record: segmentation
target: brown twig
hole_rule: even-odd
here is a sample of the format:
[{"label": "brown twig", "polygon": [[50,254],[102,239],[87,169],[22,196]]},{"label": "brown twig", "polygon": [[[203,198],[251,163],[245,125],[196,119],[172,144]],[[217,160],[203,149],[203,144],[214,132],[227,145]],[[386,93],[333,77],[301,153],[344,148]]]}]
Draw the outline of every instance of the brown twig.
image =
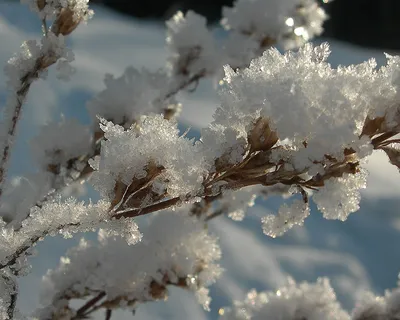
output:
[{"label": "brown twig", "polygon": [[112,316],[112,311],[111,309],[107,309],[105,312],[105,320],[110,320]]},{"label": "brown twig", "polygon": [[28,92],[33,81],[38,78],[40,72],[52,64],[53,64],[57,61],[54,59],[46,59],[46,65],[44,65],[45,56],[40,56],[36,61],[34,66],[32,70],[28,71],[25,75],[21,77],[20,81],[21,83],[20,88],[16,91],[15,96],[16,104],[13,111],[13,115],[9,125],[6,138],[1,152],[0,169],[0,199],[3,192],[3,186],[5,178],[6,168],[9,160],[10,154],[10,149],[15,137],[18,123],[21,117],[22,106],[26,98]]},{"label": "brown twig", "polygon": [[390,138],[398,134],[397,132],[389,131],[390,132],[386,132],[377,137],[373,139],[372,138],[372,143],[375,149],[379,147],[381,143],[385,141],[385,140]]},{"label": "brown twig", "polygon": [[117,219],[124,218],[129,218],[141,216],[150,213],[162,210],[176,205],[182,201],[183,200],[179,197],[175,197],[155,204],[153,204],[143,208],[138,208],[121,211],[117,212],[118,213],[113,216],[113,218]]},{"label": "brown twig", "polygon": [[200,72],[190,77],[181,83],[180,85],[173,89],[169,92],[163,97],[162,96],[161,100],[166,100],[170,98],[175,95],[182,90],[183,90],[189,86],[194,83],[196,83],[205,76],[205,70],[201,70]]},{"label": "brown twig", "polygon": [[70,320],[84,319],[86,315],[87,311],[89,314],[88,310],[95,306],[95,304],[106,296],[106,293],[103,291],[98,294],[98,295],[91,299],[87,302],[80,308],[77,310],[76,315]]}]

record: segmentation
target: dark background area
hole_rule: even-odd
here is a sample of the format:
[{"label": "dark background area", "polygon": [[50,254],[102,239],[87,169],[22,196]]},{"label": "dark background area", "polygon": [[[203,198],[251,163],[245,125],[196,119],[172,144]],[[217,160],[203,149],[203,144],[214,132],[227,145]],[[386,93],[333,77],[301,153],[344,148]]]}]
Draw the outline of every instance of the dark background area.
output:
[{"label": "dark background area", "polygon": [[[336,39],[367,47],[390,49],[395,50],[400,49],[400,0],[337,0],[331,1],[325,5],[322,0],[318,0],[325,7],[331,18],[325,25],[325,32],[324,37],[336,38]],[[195,11],[207,17],[210,22],[217,22],[220,18],[222,6],[230,6],[233,0],[151,0],[147,1],[117,0],[90,0],[93,2],[100,3],[124,14],[145,19],[158,19],[163,20],[167,19],[178,10],[186,11],[190,9]]]}]

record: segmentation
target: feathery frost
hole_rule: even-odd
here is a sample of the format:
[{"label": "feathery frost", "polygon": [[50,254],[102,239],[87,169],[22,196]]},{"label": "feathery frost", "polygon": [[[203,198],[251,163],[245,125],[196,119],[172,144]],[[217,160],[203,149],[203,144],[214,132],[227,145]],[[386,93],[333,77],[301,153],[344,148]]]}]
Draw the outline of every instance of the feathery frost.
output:
[{"label": "feathery frost", "polygon": [[239,221],[243,220],[248,209],[249,208],[254,206],[254,202],[257,196],[260,187],[248,187],[236,191],[232,190],[225,190],[222,194],[222,198],[218,202],[218,210],[223,210],[232,220]]},{"label": "feathery frost", "polygon": [[286,49],[300,46],[315,36],[321,34],[323,30],[322,25],[327,18],[323,9],[319,7],[318,3],[313,0],[285,0],[275,1],[253,0],[237,0],[232,8],[228,7],[223,7],[223,15],[222,24],[227,30],[232,30],[236,33],[249,35],[258,42],[264,44],[280,42]]},{"label": "feathery frost", "polygon": [[142,115],[148,115],[152,113],[160,114],[172,105],[177,105],[173,97],[165,99],[169,91],[169,79],[167,75],[161,71],[153,72],[147,70],[143,68],[139,71],[132,67],[128,67],[121,77],[116,78],[110,74],[106,75],[104,82],[107,88],[101,92],[91,101],[87,105],[89,112],[93,118],[99,116],[114,123],[128,127],[134,122],[139,120]]},{"label": "feathery frost", "polygon": [[104,196],[109,197],[113,194],[115,183],[120,180],[128,187],[134,179],[146,178],[149,166],[154,165],[163,172],[155,180],[153,191],[159,194],[166,192],[172,197],[183,196],[190,192],[194,194],[202,191],[203,178],[207,173],[208,166],[198,148],[192,141],[180,135],[176,122],[164,119],[162,115],[142,116],[142,118],[136,125],[127,130],[110,122],[103,122],[101,127],[104,132],[105,141],[102,141],[101,154],[90,163],[96,171],[93,174],[92,183]]},{"label": "feathery frost", "polygon": [[[14,231],[12,227],[7,226],[2,220],[0,227],[0,264],[8,263],[19,249],[32,247],[30,246],[48,235],[53,236],[60,234],[66,237],[71,237],[73,233],[91,231],[99,228],[103,228],[111,234],[118,234],[125,238],[126,243],[133,244],[140,240],[141,235],[135,222],[131,219],[111,219],[109,211],[110,203],[105,201],[99,201],[97,204],[78,202],[73,198],[63,201],[57,198],[43,204],[42,208],[34,207],[31,209],[29,217],[23,221],[21,231]],[[19,268],[26,268],[23,254],[20,258],[21,261],[16,263]]]},{"label": "feathery frost", "polygon": [[188,11],[185,15],[179,11],[167,22],[167,46],[171,53],[169,61],[172,74],[180,75],[188,75],[190,76],[200,74],[209,73],[213,74],[216,68],[220,67],[220,53],[218,49],[214,38],[211,32],[207,29],[206,20],[203,16],[199,15],[192,11]]},{"label": "feathery frost", "polygon": [[[62,259],[59,267],[44,278],[43,308],[37,313],[40,318],[72,319],[77,311],[68,305],[71,299],[83,299],[103,293],[107,309],[124,308],[135,309],[138,303],[166,298],[168,286],[173,285],[193,291],[205,309],[209,308],[208,286],[218,278],[222,270],[217,263],[222,254],[215,238],[207,233],[203,212],[197,217],[187,214],[192,210],[163,211],[156,215],[143,237],[133,219],[114,219],[124,215],[123,210],[140,209],[151,203],[150,212],[180,199],[193,203],[203,196],[204,209],[215,207],[217,215],[222,212],[235,220],[242,220],[248,207],[252,206],[257,196],[275,191],[282,195],[293,189],[303,197],[282,206],[276,214],[262,218],[264,233],[273,237],[280,236],[295,225],[302,225],[310,213],[309,200],[312,191],[312,198],[325,218],[344,220],[359,208],[360,190],[365,187],[367,174],[362,168],[365,158],[379,147],[388,154],[391,162],[400,168],[399,151],[388,140],[400,131],[400,57],[387,56],[387,65],[378,69],[374,60],[347,67],[332,68],[327,61],[330,52],[328,44],[317,46],[307,44],[295,52],[280,53],[276,48],[249,62],[266,48],[279,43],[285,48],[299,46],[321,32],[326,15],[315,0],[237,0],[232,8],[224,8],[222,25],[231,31],[226,42],[220,47],[208,28],[205,18],[191,11],[174,15],[167,23],[167,45],[170,52],[168,73],[127,68],[121,77],[105,76],[105,89],[86,105],[92,117],[100,119],[100,130],[94,136],[102,139],[101,148],[94,148],[92,131],[72,120],[46,126],[32,143],[35,156],[45,173],[32,176],[38,187],[29,187],[21,180],[4,190],[0,213],[15,212],[15,219],[9,224],[0,219],[0,264],[3,268],[0,283],[0,319],[14,317],[13,297],[17,285],[8,273],[23,274],[28,270],[26,260],[33,246],[45,236],[61,234],[68,238],[73,233],[99,229],[99,243],[95,245],[83,240]],[[65,47],[64,38],[92,14],[87,0],[23,0],[44,20],[53,19],[54,23],[40,42],[26,41],[21,51],[9,60],[5,70],[10,96],[5,107],[0,132],[0,147],[3,151],[2,162],[6,164],[23,102],[33,81],[46,75],[46,68],[57,62],[63,78],[67,78],[74,69],[69,65],[74,55]],[[342,310],[328,281],[320,278],[315,284],[297,283],[289,279],[287,285],[274,292],[259,293],[251,291],[244,302],[235,302],[234,307],[220,310],[221,319],[349,320],[350,316]],[[174,95],[207,75],[216,74],[227,61],[221,92],[221,103],[210,125],[202,130],[201,140],[196,142],[179,134],[176,121],[170,118],[169,111],[178,108]],[[96,203],[80,203],[73,199],[61,200],[60,194],[42,203],[37,201],[55,184],[56,178],[49,173],[62,177],[62,168],[75,166],[95,154],[89,162],[94,170],[90,181],[104,199]],[[352,320],[379,319],[397,319],[400,315],[400,289],[396,289],[380,297],[366,296],[353,311]]]},{"label": "feathery frost", "polygon": [[363,171],[355,174],[344,174],[343,177],[337,178],[332,178],[326,181],[324,187],[313,194],[313,200],[316,204],[318,208],[323,214],[324,218],[329,219],[335,219],[343,221],[346,220],[349,214],[355,212],[359,209],[359,203],[361,199],[360,190],[366,188],[367,173]]},{"label": "feathery frost", "polygon": [[220,274],[222,269],[216,263],[220,258],[221,254],[216,239],[208,234],[203,222],[195,217],[188,216],[187,211],[165,211],[156,215],[147,229],[141,242],[133,246],[128,246],[125,241],[117,237],[110,237],[99,231],[99,245],[94,245],[82,240],[79,246],[70,250],[57,269],[50,271],[44,279],[44,291],[42,295],[42,304],[47,307],[38,312],[45,318],[45,314],[55,312],[63,306],[65,296],[84,296],[86,292],[98,293],[105,292],[107,301],[117,301],[111,308],[127,308],[134,309],[137,303],[160,299],[159,292],[154,290],[156,286],[159,290],[168,285],[176,285],[196,292],[205,308],[209,306],[210,298],[205,298],[206,287],[213,283]]},{"label": "feathery frost", "polygon": [[21,0],[22,3],[26,3],[30,6],[31,10],[37,13],[41,19],[55,19],[62,9],[68,9],[72,10],[73,14],[73,19],[76,21],[87,20],[93,15],[93,11],[89,9],[88,4],[90,0]]},{"label": "feathery frost", "polygon": [[3,270],[0,272],[0,319],[5,320],[12,319],[16,319],[17,311],[12,307],[13,301],[13,295],[17,294],[18,290],[15,277]]},{"label": "feathery frost", "polygon": [[302,200],[294,200],[291,205],[283,204],[279,210],[277,215],[269,215],[262,218],[263,230],[265,234],[274,238],[282,235],[296,225],[302,226],[305,220],[310,214],[310,209],[307,203]]},{"label": "feathery frost", "polygon": [[289,278],[287,285],[280,288],[275,292],[258,292],[253,290],[248,293],[246,299],[242,302],[235,302],[233,308],[220,309],[220,320],[253,320],[270,319],[295,320],[299,319],[320,320],[350,320],[350,318],[337,301],[334,291],[330,285],[329,280],[325,278],[320,278],[315,284],[303,283],[298,284]]},{"label": "feathery frost", "polygon": [[386,291],[384,296],[376,296],[371,293],[366,293],[357,303],[355,307],[352,312],[352,320],[363,320],[372,319],[376,320],[395,319],[399,318],[400,314],[400,289],[398,288],[391,291]]},{"label": "feathery frost", "polygon": [[72,52],[65,47],[64,37],[61,35],[57,36],[50,32],[47,36],[42,38],[40,43],[34,40],[24,42],[21,47],[21,51],[14,55],[7,63],[4,70],[6,76],[7,88],[10,93],[5,106],[3,109],[2,124],[0,127],[0,151],[7,145],[11,146],[13,141],[14,136],[10,134],[12,126],[14,122],[13,117],[20,114],[18,107],[25,97],[25,95],[23,87],[30,84],[35,77],[46,77],[46,71],[42,67],[57,60],[63,65],[59,69],[65,71],[65,65],[74,59]]},{"label": "feathery frost", "polygon": [[81,124],[75,119],[62,119],[62,121],[58,123],[52,122],[42,127],[38,135],[31,142],[31,146],[32,152],[38,163],[45,169],[49,164],[67,166],[67,161],[81,156],[86,154],[90,151],[92,144],[92,134],[89,127]]},{"label": "feathery frost", "polygon": [[[230,127],[235,129],[237,137],[244,137],[254,121],[261,116],[270,120],[280,140],[290,139],[292,146],[296,151],[293,160],[294,167],[301,169],[311,164],[312,160],[322,160],[325,153],[342,158],[344,148],[359,144],[359,135],[368,112],[379,98],[382,86],[376,74],[374,61],[370,61],[355,67],[334,69],[325,61],[329,54],[329,48],[327,44],[315,47],[307,44],[296,53],[290,52],[281,55],[275,48],[265,52],[262,57],[253,60],[249,68],[236,72],[228,67],[225,68],[226,87],[221,94],[222,103],[215,116],[214,126]],[[302,147],[303,141],[307,141],[307,148]]]}]

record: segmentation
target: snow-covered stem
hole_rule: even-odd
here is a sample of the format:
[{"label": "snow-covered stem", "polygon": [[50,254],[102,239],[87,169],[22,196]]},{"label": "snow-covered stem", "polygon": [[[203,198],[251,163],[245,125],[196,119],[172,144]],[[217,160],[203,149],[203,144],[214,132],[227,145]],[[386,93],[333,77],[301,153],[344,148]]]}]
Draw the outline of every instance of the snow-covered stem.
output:
[{"label": "snow-covered stem", "polygon": [[[326,17],[322,9],[313,1],[295,0],[297,1],[289,1],[282,7],[269,4],[265,5],[255,0],[255,6],[261,6],[258,10],[258,14],[275,15],[282,17],[277,21],[273,21],[277,26],[273,28],[269,25],[263,25],[261,21],[256,21],[254,33],[230,27],[228,18],[223,20],[224,27],[230,30],[231,37],[240,34],[240,39],[229,40],[221,45],[214,39],[206,25],[206,19],[190,11],[184,16],[180,11],[167,23],[168,31],[167,43],[171,53],[170,62],[170,75],[166,82],[161,81],[161,93],[150,103],[157,106],[169,101],[173,104],[173,100],[176,94],[192,85],[196,85],[201,79],[214,75],[218,76],[224,64],[233,63],[232,53],[234,57],[235,68],[245,68],[253,57],[260,55],[262,51],[270,47],[274,44],[280,44],[290,47],[298,46],[316,34],[320,33],[321,26]],[[123,122],[113,121],[126,127],[132,125],[141,115],[153,112],[163,112],[166,119],[177,117],[177,111],[175,107],[155,110],[138,110],[138,114],[123,114]],[[119,86],[124,77],[131,77],[129,67],[123,77],[115,79],[115,84],[111,80],[109,88],[99,94],[99,101],[107,94],[111,96],[121,93]],[[301,27],[308,31],[311,11],[315,13],[313,27],[317,29],[306,36],[294,33],[294,26]],[[95,116],[99,114],[108,120],[114,120],[97,108],[106,103],[94,100],[89,106]],[[234,52],[230,45],[231,40],[237,47],[241,41],[245,41],[244,52]],[[100,149],[94,148],[89,154],[79,156],[79,159],[89,159],[100,154]],[[86,172],[78,177],[77,180],[89,178],[91,172],[90,167],[85,167]],[[241,10],[242,0],[234,4],[240,8],[225,8],[227,12]],[[253,17],[245,16],[242,23],[251,24]],[[293,25],[288,26],[285,20],[288,16],[294,18]],[[199,33],[202,35],[197,39],[192,33]],[[129,112],[136,111],[133,106],[129,106]],[[310,8],[310,12],[304,12],[304,8]],[[107,101],[112,104],[110,96]],[[196,65],[194,73],[191,69]],[[62,188],[61,184],[55,191]],[[209,58],[214,60],[210,64]],[[94,138],[98,138],[102,139],[101,135]],[[95,135],[99,134],[98,130]]]},{"label": "snow-covered stem", "polygon": [[400,308],[400,287],[390,290],[386,290],[384,296],[376,296],[370,292],[366,292],[360,297],[352,311],[349,313],[343,309],[337,300],[336,295],[327,278],[319,278],[316,283],[296,283],[293,279],[289,278],[286,285],[279,287],[276,291],[262,292],[251,290],[244,301],[235,301],[232,307],[219,309],[220,320],[232,320],[281,319],[291,320],[304,319],[354,320],[381,320],[398,319]]},{"label": "snow-covered stem", "polygon": [[[6,121],[2,124],[6,127],[7,135],[2,144],[0,166],[0,198],[3,192],[3,184],[5,179],[7,165],[11,151],[10,149],[15,138],[18,121],[20,120],[22,107],[28,92],[33,81],[39,77],[40,72],[52,64],[53,64],[57,61],[40,55],[37,59],[33,66],[32,70],[27,71],[20,79],[20,85],[14,89],[15,91],[9,99],[7,106],[10,105],[9,110],[6,111]],[[12,115],[11,119],[7,119],[7,114]],[[45,65],[44,61],[47,61]]]},{"label": "snow-covered stem", "polygon": [[28,41],[22,45],[23,51],[9,60],[5,71],[9,78],[8,83],[10,94],[7,100],[2,121],[2,128],[0,144],[0,199],[3,193],[3,187],[6,176],[7,165],[10,155],[12,145],[16,135],[17,127],[19,121],[21,117],[22,108],[32,83],[41,76],[45,75],[45,71],[51,66],[61,59],[64,64],[71,61],[73,58],[65,48],[64,43],[64,36],[69,35],[79,24],[83,20],[92,14],[87,8],[83,7],[78,1],[66,1],[60,8],[56,3],[54,8],[47,4],[40,5],[41,1],[30,3],[40,14],[47,10],[53,10],[54,18],[54,22],[50,30],[47,30],[46,18],[47,14],[43,14],[42,21],[44,35],[39,45],[34,41]]},{"label": "snow-covered stem", "polygon": [[[273,237],[279,236],[295,225],[301,225],[310,213],[309,203],[312,198],[325,218],[344,220],[359,207],[360,191],[365,185],[364,160],[375,150],[383,150],[389,157],[390,162],[400,168],[399,140],[395,136],[400,132],[399,57],[388,57],[387,66],[377,69],[374,60],[356,66],[333,68],[327,61],[330,52],[327,43],[317,46],[305,45],[296,52],[281,53],[269,46],[279,43],[286,47],[298,46],[322,31],[321,24],[327,17],[314,0],[238,0],[232,8],[224,8],[223,26],[231,31],[227,42],[220,46],[208,30],[205,19],[192,12],[176,14],[167,24],[168,32],[167,44],[170,51],[168,70],[154,72],[127,68],[121,77],[105,76],[106,88],[87,104],[95,125],[91,128],[69,120],[47,125],[32,143],[35,157],[41,169],[52,178],[51,191],[42,193],[32,201],[26,215],[7,225],[0,221],[0,271],[13,277],[22,274],[31,248],[44,237],[59,234],[70,237],[73,233],[99,229],[99,245],[92,245],[83,240],[62,259],[59,267],[47,274],[43,308],[37,311],[40,319],[82,319],[103,308],[108,319],[116,308],[136,308],[137,304],[164,298],[169,286],[177,286],[194,292],[207,310],[209,302],[207,287],[219,276],[220,248],[205,227],[208,221],[224,214],[235,220],[243,219],[247,207],[253,205],[256,197],[275,193],[283,196],[297,195],[291,204],[284,204],[275,215],[268,215],[262,219],[264,233]],[[69,62],[72,55],[65,49],[63,36],[70,34],[88,13],[87,0],[27,0],[43,20],[55,19],[40,44],[27,42],[22,53],[11,60],[8,74],[16,103],[10,104],[12,110],[19,106],[18,115],[31,83],[56,61]],[[220,90],[221,102],[210,125],[202,130],[200,141],[191,140],[179,132],[176,119],[179,104],[175,99],[178,92],[208,76],[219,75],[225,64]],[[293,320],[332,312],[338,320],[343,315],[327,282],[322,280],[315,285],[297,285],[292,282],[281,290],[286,300],[292,301]],[[71,198],[63,200],[59,191],[70,184],[86,180],[99,192],[101,200],[96,203],[80,203]],[[282,306],[280,296],[268,293],[267,298],[240,305],[238,317],[250,317],[262,309],[270,316],[269,302]],[[13,318],[17,288],[4,277],[1,285],[7,287],[5,300],[1,297],[0,311]],[[134,218],[159,211],[143,238]],[[10,145],[6,143],[4,166],[0,166],[0,187],[4,176]],[[69,302],[76,298],[89,300],[75,311]],[[14,137],[19,116],[9,122]],[[304,292],[314,299],[305,299]]]},{"label": "snow-covered stem", "polygon": [[[57,319],[63,315],[69,315],[71,319],[80,319],[88,316],[99,309],[110,309],[127,308],[133,310],[141,303],[158,300],[166,298],[169,286],[175,286],[193,291],[198,295],[199,302],[208,308],[207,286],[214,282],[221,272],[221,268],[216,264],[220,257],[220,250],[215,238],[207,233],[202,218],[188,216],[186,210],[181,209],[177,212],[165,212],[155,216],[141,242],[132,246],[127,245],[119,236],[109,236],[101,230],[99,234],[99,245],[95,246],[82,240],[78,247],[73,248],[61,262],[58,268],[48,273],[45,279],[46,289],[43,293],[44,307],[36,312],[40,320]],[[71,299],[89,299],[79,309],[75,310],[68,304]],[[126,268],[126,264],[116,265],[111,262],[123,258],[130,267]],[[116,287],[113,283],[120,283]]]},{"label": "snow-covered stem", "polygon": [[5,285],[10,294],[9,293],[9,298],[7,311],[7,315],[9,319],[13,319],[17,301],[18,291],[18,285],[14,276],[6,273],[7,272],[1,271],[1,280]]}]

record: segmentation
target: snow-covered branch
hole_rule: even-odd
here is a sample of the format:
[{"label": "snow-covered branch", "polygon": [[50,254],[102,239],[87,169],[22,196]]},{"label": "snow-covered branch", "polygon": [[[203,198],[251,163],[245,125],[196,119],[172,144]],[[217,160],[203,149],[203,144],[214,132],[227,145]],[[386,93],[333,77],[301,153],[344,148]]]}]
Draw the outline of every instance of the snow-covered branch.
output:
[{"label": "snow-covered branch", "polygon": [[258,292],[255,290],[250,291],[244,301],[235,301],[233,307],[219,309],[220,320],[245,320],[268,319],[283,319],[288,320],[311,319],[344,320],[381,320],[398,319],[400,312],[400,306],[399,302],[400,292],[399,288],[392,290],[387,290],[384,296],[376,296],[369,292],[365,293],[359,300],[350,314],[342,308],[336,298],[336,295],[327,278],[319,278],[316,283],[297,283],[292,279],[289,278],[286,285],[279,288],[273,292]]},{"label": "snow-covered branch", "polygon": [[[68,65],[73,59],[73,54],[65,46],[64,37],[70,34],[78,25],[82,21],[92,14],[87,7],[87,0],[51,1],[37,1],[29,0],[30,4],[38,13],[45,23],[47,18],[54,18],[54,23],[49,30],[44,22],[44,35],[40,42],[33,40],[23,43],[21,51],[9,60],[5,69],[8,80],[9,97],[3,110],[3,115],[0,136],[0,196],[2,195],[8,160],[10,155],[12,144],[15,138],[17,128],[17,124],[21,116],[22,106],[25,100],[31,85],[33,81],[41,77],[45,77],[47,68],[54,64],[58,61],[58,68],[64,72],[70,72],[72,68]],[[68,73],[62,76],[68,76]]]},{"label": "snow-covered branch", "polygon": [[[40,319],[83,319],[104,308],[108,320],[116,308],[135,309],[138,304],[164,298],[170,285],[194,291],[203,305],[208,308],[208,287],[222,272],[217,263],[221,253],[215,238],[207,233],[207,222],[225,214],[236,220],[242,220],[248,207],[253,205],[256,197],[277,194],[290,199],[276,214],[266,216],[261,220],[264,233],[273,237],[280,236],[295,225],[301,225],[310,213],[309,204],[313,200],[325,218],[344,220],[359,208],[360,191],[366,184],[365,159],[376,150],[384,150],[391,163],[400,168],[399,154],[400,112],[399,83],[400,57],[387,57],[387,65],[379,69],[373,60],[355,66],[332,68],[327,61],[330,52],[328,44],[317,46],[303,43],[321,33],[326,14],[314,0],[238,0],[233,7],[224,9],[222,24],[229,32],[226,41],[216,41],[203,17],[193,12],[177,13],[167,24],[167,44],[170,54],[166,70],[152,72],[128,67],[121,77],[105,76],[105,88],[86,105],[94,125],[87,127],[66,118],[59,123],[46,125],[32,143],[34,157],[43,174],[34,177],[43,186],[27,197],[16,187],[19,197],[3,192],[0,211],[10,210],[11,223],[0,222],[0,269],[2,276],[0,302],[0,313],[5,320],[14,318],[17,293],[16,277],[26,272],[27,258],[36,243],[45,237],[60,234],[69,237],[74,233],[100,229],[98,245],[83,241],[62,259],[59,267],[47,274],[43,308],[36,313]],[[29,4],[38,14],[44,25],[44,36],[40,43],[26,42],[21,53],[10,60],[6,69],[11,91],[3,119],[3,156],[0,162],[0,197],[11,146],[24,100],[33,81],[43,75],[49,66],[59,61],[61,69],[72,71],[68,64],[73,56],[64,44],[64,38],[91,14],[86,0],[28,0]],[[223,319],[253,319],[278,316],[289,319],[351,319],[341,308],[327,280],[320,280],[315,284],[297,284],[291,280],[275,293],[250,293],[247,300],[221,312]],[[223,69],[224,77],[219,83],[221,102],[210,125],[203,129],[199,140],[189,139],[178,130],[179,101],[176,94],[208,76],[219,77]],[[65,199],[60,194],[64,187],[87,180],[102,198],[96,203]],[[134,218],[158,211],[143,238]],[[385,298],[378,311],[390,320],[394,313],[392,300]],[[368,306],[355,312],[354,320],[378,319]],[[270,46],[279,44],[285,48],[303,46],[297,51],[282,53]],[[71,299],[87,299],[78,310],[70,306]],[[17,206],[22,196],[26,202]],[[55,21],[47,28],[48,19]]]},{"label": "snow-covered branch", "polygon": [[[186,211],[182,209],[176,212],[160,212],[153,220],[147,229],[142,240],[139,244],[129,246],[124,239],[103,230],[99,234],[99,246],[92,245],[83,240],[62,259],[60,266],[56,270],[49,272],[44,280],[45,286],[42,300],[45,308],[37,312],[39,319],[57,319],[67,315],[72,319],[82,319],[96,311],[102,308],[111,310],[120,308],[135,309],[138,304],[148,301],[163,299],[167,296],[167,286],[171,285],[180,287],[195,292],[201,304],[207,309],[210,301],[206,287],[213,283],[222,271],[217,263],[221,254],[215,237],[209,235],[204,227],[204,221],[195,217],[190,217]],[[100,298],[90,306],[74,310],[69,305],[69,300],[87,298]]]}]

